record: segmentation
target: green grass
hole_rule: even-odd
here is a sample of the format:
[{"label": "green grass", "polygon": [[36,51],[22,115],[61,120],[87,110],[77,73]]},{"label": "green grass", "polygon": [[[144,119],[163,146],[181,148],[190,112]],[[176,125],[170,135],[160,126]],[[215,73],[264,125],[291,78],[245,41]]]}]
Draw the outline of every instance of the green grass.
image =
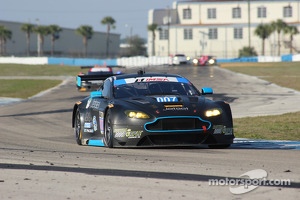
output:
[{"label": "green grass", "polygon": [[242,73],[250,75],[259,77],[260,78],[284,87],[292,88],[296,90],[300,91],[300,62],[277,62],[273,63],[231,63],[221,64],[220,66],[235,72]]},{"label": "green grass", "polygon": [[63,81],[57,80],[27,80],[21,79],[1,80],[0,78],[0,86],[1,84],[0,91],[0,96],[3,97],[19,98],[26,99],[29,97],[33,96],[38,93],[45,90],[53,87],[61,83]]},{"label": "green grass", "polygon": [[239,118],[233,120],[234,124],[234,129],[236,137],[245,138],[261,139],[282,140],[300,140],[300,125],[299,127],[300,111],[295,113],[289,113],[281,115],[254,117]]},{"label": "green grass", "polygon": [[[236,137],[259,139],[286,140],[300,140],[300,112],[293,113],[289,113],[281,115],[270,116],[256,117],[252,117],[240,118],[234,119],[234,129]],[[300,91],[300,62],[283,62],[281,63],[230,63],[222,64],[219,66],[228,69],[235,72],[246,74],[259,77],[263,79],[281,86],[291,88]]]},{"label": "green grass", "polygon": [[1,72],[0,76],[62,76],[69,75],[74,76],[78,74],[80,72],[85,72],[88,70],[86,69],[80,69],[80,67],[72,66],[73,67],[61,65],[30,65],[10,64],[0,64],[0,72]]}]

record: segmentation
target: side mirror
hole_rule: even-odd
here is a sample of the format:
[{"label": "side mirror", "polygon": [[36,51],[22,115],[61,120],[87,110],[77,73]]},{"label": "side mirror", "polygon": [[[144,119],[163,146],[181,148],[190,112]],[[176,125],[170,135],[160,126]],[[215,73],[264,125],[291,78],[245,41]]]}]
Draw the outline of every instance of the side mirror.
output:
[{"label": "side mirror", "polygon": [[203,95],[209,94],[213,94],[213,89],[209,87],[205,87],[201,89],[203,90],[201,91]]},{"label": "side mirror", "polygon": [[102,91],[93,91],[90,93],[90,97],[93,98],[100,97],[104,97],[102,95]]}]

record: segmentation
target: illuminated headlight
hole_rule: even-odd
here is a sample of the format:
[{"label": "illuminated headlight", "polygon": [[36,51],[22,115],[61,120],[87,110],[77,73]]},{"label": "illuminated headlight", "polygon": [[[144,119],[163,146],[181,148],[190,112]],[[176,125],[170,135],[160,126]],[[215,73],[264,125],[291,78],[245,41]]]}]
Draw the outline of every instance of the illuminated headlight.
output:
[{"label": "illuminated headlight", "polygon": [[146,113],[138,111],[134,111],[129,110],[125,111],[125,114],[130,118],[145,119],[151,118],[149,116],[149,115],[146,114]]},{"label": "illuminated headlight", "polygon": [[208,62],[210,63],[208,64],[214,64],[215,62],[215,60],[214,59],[210,59]]},{"label": "illuminated headlight", "polygon": [[198,64],[198,59],[193,59],[193,63],[196,64]]},{"label": "illuminated headlight", "polygon": [[205,112],[205,116],[207,117],[211,117],[220,115],[221,114],[221,110],[219,109],[211,109],[213,110],[208,110]]}]

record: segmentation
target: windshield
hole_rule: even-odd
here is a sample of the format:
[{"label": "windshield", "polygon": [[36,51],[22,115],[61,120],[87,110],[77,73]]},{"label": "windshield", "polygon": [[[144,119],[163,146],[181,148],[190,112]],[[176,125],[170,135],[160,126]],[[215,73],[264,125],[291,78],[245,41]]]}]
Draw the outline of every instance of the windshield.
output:
[{"label": "windshield", "polygon": [[193,96],[200,95],[198,91],[191,85],[187,83],[175,82],[134,82],[134,83],[118,85],[114,87],[114,97],[117,98],[124,98],[136,96],[161,95],[184,95]]}]

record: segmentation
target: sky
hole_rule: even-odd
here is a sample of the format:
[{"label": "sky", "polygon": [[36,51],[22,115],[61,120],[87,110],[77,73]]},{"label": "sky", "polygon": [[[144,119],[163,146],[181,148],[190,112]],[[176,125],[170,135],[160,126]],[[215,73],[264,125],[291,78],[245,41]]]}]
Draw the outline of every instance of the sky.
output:
[{"label": "sky", "polygon": [[132,34],[143,38],[147,38],[148,11],[152,9],[163,9],[172,8],[172,3],[177,0],[93,0],[0,0],[0,20],[6,21],[47,25],[54,24],[64,28],[70,28],[75,29],[82,25],[87,25],[92,26],[94,31],[99,31],[106,32],[106,26],[101,24],[101,21],[104,17],[109,16],[115,19],[115,29],[111,30],[111,33],[121,34],[121,38],[129,37]]}]

